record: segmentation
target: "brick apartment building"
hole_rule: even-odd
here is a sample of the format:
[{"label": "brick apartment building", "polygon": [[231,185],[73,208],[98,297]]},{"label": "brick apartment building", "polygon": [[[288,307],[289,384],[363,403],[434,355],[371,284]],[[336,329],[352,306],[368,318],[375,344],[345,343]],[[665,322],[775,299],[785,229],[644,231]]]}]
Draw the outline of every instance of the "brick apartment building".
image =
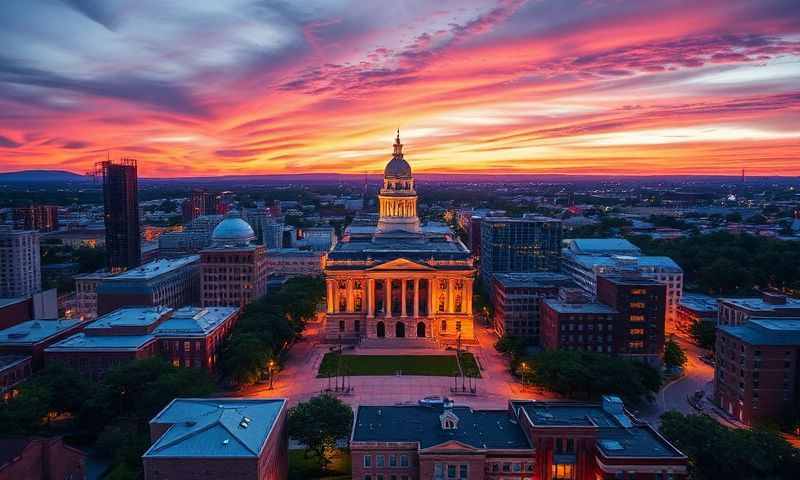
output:
[{"label": "brick apartment building", "polygon": [[499,273],[494,275],[491,292],[491,301],[494,308],[493,324],[496,332],[499,336],[508,335],[524,338],[530,343],[536,345],[540,344],[540,312],[541,304],[544,299],[558,297],[559,288],[575,285],[569,276],[548,272],[529,272],[527,273]]},{"label": "brick apartment building", "polygon": [[178,258],[157,260],[112,276],[101,278],[96,287],[97,315],[103,315],[123,307],[142,306],[162,306],[176,308],[196,303],[199,299],[200,281],[200,258],[197,254]]},{"label": "brick apartment building", "polygon": [[45,438],[27,437],[25,438],[0,438],[0,480],[51,480],[58,479],[83,480],[87,478],[86,471],[86,453],[64,444],[60,437]]},{"label": "brick apartment building", "polygon": [[23,355],[0,355],[0,402],[13,398],[17,393],[16,387],[32,375],[32,357]]},{"label": "brick apartment building", "polygon": [[615,309],[605,304],[589,300],[584,296],[566,295],[562,292],[558,299],[544,299],[541,304],[541,346],[549,351],[558,349],[587,351],[610,354],[617,354],[615,337],[620,313]]},{"label": "brick apartment building", "polygon": [[751,318],[782,317],[800,317],[800,299],[791,298],[779,293],[762,292],[762,296],[753,298],[718,298],[719,308],[717,325],[740,325]]},{"label": "brick apartment building", "polygon": [[288,473],[288,435],[286,426],[287,402],[283,399],[210,398],[206,399],[175,399],[150,421],[151,446],[142,457],[145,480],[170,480],[174,479],[215,480],[223,478],[242,480],[286,480]]},{"label": "brick apartment building", "polygon": [[21,323],[0,331],[0,355],[23,355],[32,357],[32,366],[34,370],[40,369],[44,363],[44,350],[52,344],[77,333],[86,325],[81,322],[72,320],[32,320]]},{"label": "brick apartment building", "polygon": [[36,230],[42,232],[49,232],[59,229],[58,207],[54,205],[31,205],[26,207],[18,207],[13,209],[13,219],[15,228],[22,230]]},{"label": "brick apartment building", "polygon": [[754,318],[739,325],[721,325],[717,330],[714,402],[732,416],[749,426],[766,421],[779,421],[798,409],[798,397],[800,349],[800,318]]},{"label": "brick apartment building", "polygon": [[160,355],[175,366],[202,368],[213,371],[216,366],[218,352],[223,340],[232,328],[238,318],[238,309],[231,307],[197,308],[189,307],[176,310],[162,307],[120,309],[101,317],[87,325],[83,331],[54,344],[45,350],[46,363],[62,362],[93,378],[99,378],[116,364]]},{"label": "brick apartment building", "polygon": [[659,364],[665,342],[665,304],[666,286],[659,281],[635,275],[604,275],[597,278],[597,299],[620,313],[614,329],[615,344],[614,348],[617,354],[639,359],[652,364]]},{"label": "brick apartment building", "polygon": [[648,425],[632,417],[617,397],[605,397],[602,404],[563,402],[511,401],[507,410],[479,410],[458,406],[360,406],[357,411],[350,442],[353,480],[464,480],[542,480],[561,479],[584,480],[631,478],[647,480],[685,479],[688,459]]},{"label": "brick apartment building", "polygon": [[708,322],[714,325],[717,320],[719,308],[716,298],[701,294],[695,293],[685,293],[682,297],[678,306],[677,310],[676,329],[683,332],[689,332],[690,328],[696,323],[701,322]]}]

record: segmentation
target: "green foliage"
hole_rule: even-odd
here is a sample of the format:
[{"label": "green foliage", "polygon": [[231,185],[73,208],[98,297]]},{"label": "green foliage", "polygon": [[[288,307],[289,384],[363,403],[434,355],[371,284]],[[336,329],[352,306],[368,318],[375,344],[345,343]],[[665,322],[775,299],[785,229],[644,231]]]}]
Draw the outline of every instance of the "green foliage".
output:
[{"label": "green foliage", "polygon": [[800,242],[789,242],[751,235],[734,235],[724,232],[716,232],[710,234],[670,240],[656,240],[645,237],[635,237],[630,239],[648,255],[664,255],[672,258],[684,269],[686,287],[700,290],[707,293],[721,295],[751,294],[754,288],[800,289]]},{"label": "green foliage", "polygon": [[729,480],[764,479],[793,479],[800,478],[800,450],[795,449],[776,433],[758,429],[741,429],[733,430],[722,426],[713,419],[704,415],[684,415],[678,412],[667,412],[661,418],[660,432],[679,449],[689,457],[692,478],[699,480],[725,479]]},{"label": "green foliage", "polygon": [[512,359],[514,361],[526,353],[526,341],[521,337],[512,336],[505,333],[495,344],[495,349],[499,352],[509,355]]},{"label": "green foliage", "polygon": [[713,321],[695,321],[690,327],[689,331],[690,335],[697,345],[704,349],[713,350],[715,345],[716,337],[716,327]]},{"label": "green foliage", "polygon": [[225,377],[239,385],[251,384],[258,380],[266,368],[269,360],[279,359],[291,343],[301,335],[307,321],[313,318],[324,295],[324,284],[320,278],[302,277],[288,280],[277,292],[269,293],[246,307],[228,339],[224,342],[220,355],[220,366]]},{"label": "green foliage", "polygon": [[327,467],[336,451],[336,441],[341,438],[347,438],[352,427],[353,419],[353,410],[335,396],[324,394],[300,403],[289,411],[288,422],[289,435],[296,440],[306,445],[307,451],[313,454],[318,460],[323,470]]},{"label": "green foliage", "polygon": [[670,339],[665,342],[663,359],[665,366],[672,368],[677,367],[682,367],[687,363],[687,358],[685,353],[678,343],[671,339]]},{"label": "green foliage", "polygon": [[[530,377],[535,384],[570,398],[596,399],[605,394],[617,394],[627,402],[636,403],[644,399],[650,399],[661,387],[661,377],[658,370],[644,363],[592,352],[554,350],[542,352],[525,359],[527,365],[530,369]],[[521,374],[519,367],[516,373]]]},{"label": "green foliage", "polygon": [[351,460],[349,449],[343,449],[332,457],[330,462],[324,471],[320,466],[316,458],[309,457],[304,450],[299,450],[294,449],[289,450],[288,461],[289,465],[288,480],[308,480],[312,479],[325,480],[351,480]]}]

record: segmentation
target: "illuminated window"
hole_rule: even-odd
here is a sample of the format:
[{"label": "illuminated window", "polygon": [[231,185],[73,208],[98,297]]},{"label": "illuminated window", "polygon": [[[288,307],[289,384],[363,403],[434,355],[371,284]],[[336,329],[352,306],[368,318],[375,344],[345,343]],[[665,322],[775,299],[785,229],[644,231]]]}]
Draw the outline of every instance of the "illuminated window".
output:
[{"label": "illuminated window", "polygon": [[630,321],[635,322],[641,322],[645,321],[645,317],[642,315],[631,315],[630,317]]},{"label": "illuminated window", "polygon": [[645,295],[646,293],[646,289],[632,289],[630,292],[631,295]]},{"label": "illuminated window", "polygon": [[630,308],[645,308],[645,303],[641,302],[633,302],[629,304]]},{"label": "illuminated window", "polygon": [[574,465],[570,464],[552,464],[552,480],[574,480],[575,476]]},{"label": "illuminated window", "polygon": [[644,329],[638,328],[636,329],[630,329],[629,332],[632,335],[644,335]]}]

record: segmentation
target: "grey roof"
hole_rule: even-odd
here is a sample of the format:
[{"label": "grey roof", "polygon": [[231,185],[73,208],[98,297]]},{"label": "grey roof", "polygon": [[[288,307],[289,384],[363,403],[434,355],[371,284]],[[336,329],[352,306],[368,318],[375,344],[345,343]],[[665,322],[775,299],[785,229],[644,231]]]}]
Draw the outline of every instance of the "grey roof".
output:
[{"label": "grey roof", "polygon": [[172,317],[160,324],[153,332],[157,337],[176,335],[182,336],[191,335],[205,335],[220,327],[226,320],[238,312],[238,308],[232,307],[208,307],[204,308],[186,307],[175,311]]},{"label": "grey roof", "polygon": [[681,458],[685,456],[646,424],[634,419],[623,413],[624,418],[618,418],[613,414],[604,410],[601,405],[566,402],[549,402],[522,401],[514,403],[515,407],[521,407],[535,426],[552,427],[587,427],[598,428],[598,447],[606,457],[643,457],[666,458]]},{"label": "grey roof", "polygon": [[786,346],[800,346],[800,317],[795,318],[791,317],[783,318],[753,318],[743,324],[734,326],[730,325],[719,325],[718,329],[747,343],[753,345]]},{"label": "grey roof", "polygon": [[137,351],[149,343],[156,340],[155,336],[147,334],[141,335],[91,335],[81,332],[60,341],[52,345],[45,349],[46,352],[61,352],[93,350],[106,351]]},{"label": "grey roof", "polygon": [[106,280],[108,282],[113,282],[131,280],[148,280],[173,271],[178,270],[188,265],[195,263],[199,263],[200,259],[199,255],[192,255],[188,256],[169,259],[161,259],[153,261],[111,277]]},{"label": "grey roof", "polygon": [[404,159],[402,154],[398,155],[395,155],[387,164],[384,170],[384,176],[390,178],[399,178],[408,179],[412,178],[412,173],[411,168],[407,161]]},{"label": "grey roof", "polygon": [[258,457],[273,429],[275,424],[286,404],[285,399],[248,399],[234,398],[178,399],[174,400],[151,420],[151,424],[168,424],[172,425],[162,436],[155,441],[142,458],[162,457],[166,458],[183,457]]},{"label": "grey roof", "polygon": [[357,412],[352,440],[358,442],[418,442],[420,447],[424,449],[450,441],[457,441],[478,449],[530,449],[531,447],[522,430],[508,410],[475,410],[461,406],[453,407],[452,411],[459,419],[458,428],[451,430],[442,430],[439,416],[444,412],[441,408],[422,406],[360,406]]},{"label": "grey roof", "polygon": [[26,361],[30,361],[32,357],[27,355],[0,355],[0,372],[7,369],[15,366]]},{"label": "grey roof", "polygon": [[555,311],[559,313],[588,314],[606,314],[610,315],[619,313],[618,311],[611,307],[605,304],[597,302],[581,303],[570,303],[564,302],[554,299],[546,299],[542,302]]},{"label": "grey roof", "polygon": [[586,253],[591,254],[615,252],[628,252],[631,254],[636,254],[640,253],[640,249],[626,239],[618,238],[584,239],[570,239],[570,249],[578,253]]},{"label": "grey roof", "polygon": [[621,256],[617,255],[601,256],[586,254],[571,255],[572,260],[587,269],[591,269],[595,267],[606,267],[612,269],[616,268],[621,269],[633,269],[641,271],[656,269],[671,271],[677,273],[683,272],[681,267],[669,257],[661,256]]},{"label": "grey roof", "polygon": [[751,298],[719,298],[719,303],[728,303],[747,310],[754,311],[772,312],[783,309],[800,309],[800,299],[790,297],[786,297],[786,303],[780,304],[766,302],[762,297],[755,297]]},{"label": "grey roof", "polygon": [[18,324],[0,331],[0,345],[32,345],[43,341],[75,327],[82,323],[76,320],[33,320]]},{"label": "grey roof", "polygon": [[339,242],[328,255],[328,260],[364,260],[371,259],[379,262],[383,262],[399,258],[405,258],[411,260],[424,261],[429,259],[444,260],[466,260],[470,258],[469,250],[460,242],[441,238],[410,238],[406,239],[400,238],[354,239],[348,242]]},{"label": "grey roof", "polygon": [[558,273],[548,272],[514,272],[512,273],[498,273],[493,276],[494,280],[500,283],[505,287],[557,287],[570,285],[574,285],[574,282],[570,276]]},{"label": "grey roof", "polygon": [[682,307],[698,312],[715,313],[720,309],[716,298],[703,294],[686,292],[682,296],[679,303]]},{"label": "grey roof", "polygon": [[218,244],[245,245],[255,240],[256,236],[252,227],[235,212],[230,212],[227,217],[214,228],[211,238],[213,242]]},{"label": "grey roof", "polygon": [[87,330],[100,328],[125,327],[145,327],[156,323],[165,315],[170,313],[172,309],[156,306],[158,307],[141,307],[121,308],[102,316],[98,318],[87,326]]}]

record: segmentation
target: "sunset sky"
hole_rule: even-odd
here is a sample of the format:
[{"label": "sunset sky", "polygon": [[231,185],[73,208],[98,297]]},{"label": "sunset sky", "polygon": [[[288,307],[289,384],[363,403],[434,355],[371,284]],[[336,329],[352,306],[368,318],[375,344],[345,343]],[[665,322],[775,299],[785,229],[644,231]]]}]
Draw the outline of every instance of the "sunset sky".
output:
[{"label": "sunset sky", "polygon": [[800,175],[800,3],[796,0],[773,1],[699,0],[690,1],[620,0],[486,1],[318,0],[288,1],[224,0],[2,0],[0,8],[0,171],[48,168],[84,173],[96,160],[126,155],[140,160],[140,175],[153,177],[316,172],[380,172],[390,156],[395,128],[400,128],[407,158],[417,172],[626,174],[729,174]]}]

